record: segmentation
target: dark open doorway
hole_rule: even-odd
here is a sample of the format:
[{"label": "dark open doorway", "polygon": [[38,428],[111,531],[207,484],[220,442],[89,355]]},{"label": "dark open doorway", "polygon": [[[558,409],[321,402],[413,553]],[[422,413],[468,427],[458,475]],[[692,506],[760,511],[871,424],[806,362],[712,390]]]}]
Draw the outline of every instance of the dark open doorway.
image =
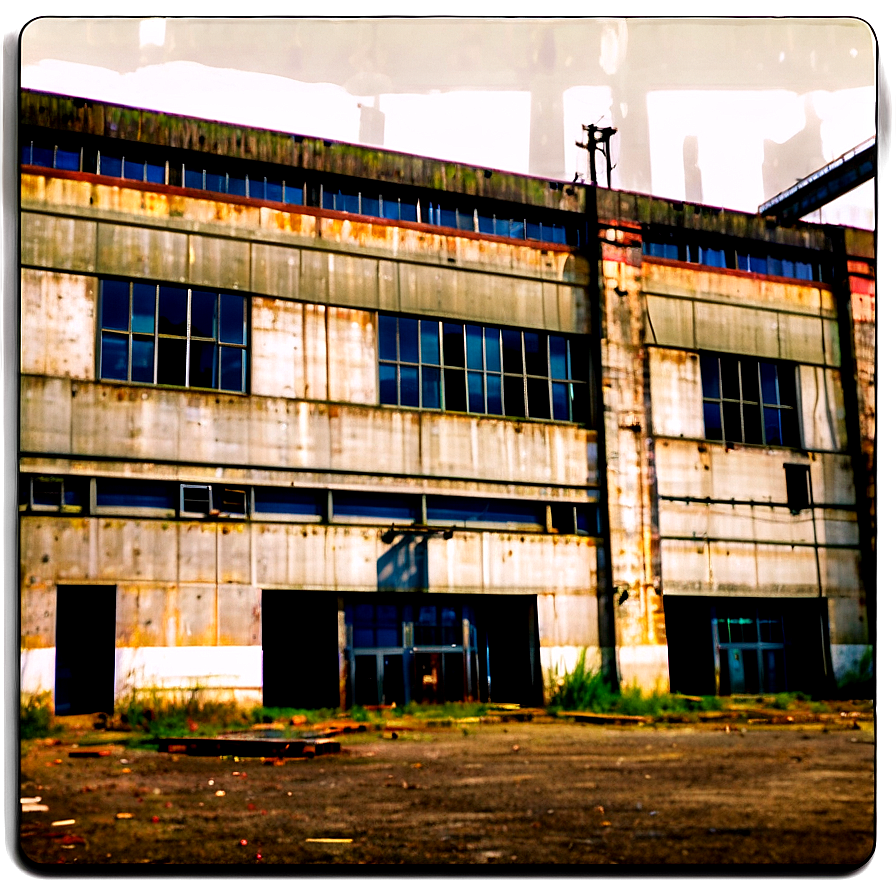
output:
[{"label": "dark open doorway", "polygon": [[57,589],[55,679],[54,703],[56,715],[71,715],[102,712],[112,713],[114,706],[115,666],[116,586],[59,585]]},{"label": "dark open doorway", "polygon": [[283,591],[265,590],[262,594],[262,661],[263,705],[274,707],[289,707],[310,709],[339,707],[339,660],[337,602],[335,594],[305,591]]}]

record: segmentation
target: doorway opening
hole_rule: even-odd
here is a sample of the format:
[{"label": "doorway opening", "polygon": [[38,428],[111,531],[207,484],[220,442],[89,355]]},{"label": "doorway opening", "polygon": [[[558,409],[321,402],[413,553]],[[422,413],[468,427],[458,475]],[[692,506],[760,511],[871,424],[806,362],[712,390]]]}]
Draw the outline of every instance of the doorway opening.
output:
[{"label": "doorway opening", "polygon": [[287,707],[308,709],[335,708],[339,706],[339,659],[337,602],[335,594],[322,592],[263,590],[262,595],[262,683],[263,705],[269,707]]},{"label": "doorway opening", "polygon": [[75,715],[93,713],[110,713],[114,710],[115,675],[116,586],[74,585],[58,585],[57,589],[56,608],[56,640],[54,705],[56,715]]},{"label": "doorway opening", "polygon": [[472,598],[443,595],[407,597],[396,594],[356,595],[345,602],[347,653],[347,702],[362,705],[397,705],[472,701],[538,704],[543,700],[539,656],[535,597]]}]

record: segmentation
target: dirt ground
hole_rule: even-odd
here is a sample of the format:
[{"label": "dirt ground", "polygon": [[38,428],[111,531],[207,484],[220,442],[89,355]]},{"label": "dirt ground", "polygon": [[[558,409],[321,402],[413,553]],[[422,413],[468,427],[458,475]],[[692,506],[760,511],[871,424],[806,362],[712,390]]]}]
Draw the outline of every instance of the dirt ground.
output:
[{"label": "dirt ground", "polygon": [[[47,810],[21,812],[21,860],[39,873],[56,864],[113,865],[124,863],[300,866],[358,864],[569,865],[826,865],[836,874],[867,861],[874,848],[874,728],[868,718],[822,724],[716,724],[625,727],[543,719],[526,722],[487,722],[341,735],[339,753],[310,759],[269,760],[182,756],[105,742],[94,731],[71,731],[56,740],[25,742],[21,756],[20,797]],[[110,754],[91,758],[69,756],[89,743]]]}]

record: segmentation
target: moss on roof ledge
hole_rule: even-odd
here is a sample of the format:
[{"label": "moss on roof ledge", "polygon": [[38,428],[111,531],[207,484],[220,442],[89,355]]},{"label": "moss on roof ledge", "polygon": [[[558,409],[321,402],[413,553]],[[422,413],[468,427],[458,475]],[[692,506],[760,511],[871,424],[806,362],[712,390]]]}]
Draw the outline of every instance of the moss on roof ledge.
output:
[{"label": "moss on roof ledge", "polygon": [[[585,189],[581,186],[529,176],[324,139],[248,127],[36,91],[21,90],[21,124],[203,152],[375,180],[578,213],[584,213]],[[647,195],[602,189],[598,189],[598,212],[601,220],[617,224],[650,224],[706,231],[742,238],[806,248],[829,249],[825,226],[802,223],[784,228],[759,215],[668,200]]]}]

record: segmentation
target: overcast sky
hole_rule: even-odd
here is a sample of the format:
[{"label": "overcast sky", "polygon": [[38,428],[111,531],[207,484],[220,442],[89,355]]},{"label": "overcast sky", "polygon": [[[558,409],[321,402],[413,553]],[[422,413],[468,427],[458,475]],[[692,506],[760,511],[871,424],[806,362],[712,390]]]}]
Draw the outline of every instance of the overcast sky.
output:
[{"label": "overcast sky", "polygon": [[[588,172],[587,156],[575,146],[584,123],[599,122],[619,129],[611,147],[613,187],[754,212],[763,201],[875,134],[875,35],[862,21],[843,19],[655,20],[643,19],[347,19],[144,19],[86,18],[41,18],[26,25],[21,40],[21,86],[323,137],[567,180]],[[810,219],[873,228],[873,188],[869,183]],[[606,184],[601,158],[597,182]]]}]

